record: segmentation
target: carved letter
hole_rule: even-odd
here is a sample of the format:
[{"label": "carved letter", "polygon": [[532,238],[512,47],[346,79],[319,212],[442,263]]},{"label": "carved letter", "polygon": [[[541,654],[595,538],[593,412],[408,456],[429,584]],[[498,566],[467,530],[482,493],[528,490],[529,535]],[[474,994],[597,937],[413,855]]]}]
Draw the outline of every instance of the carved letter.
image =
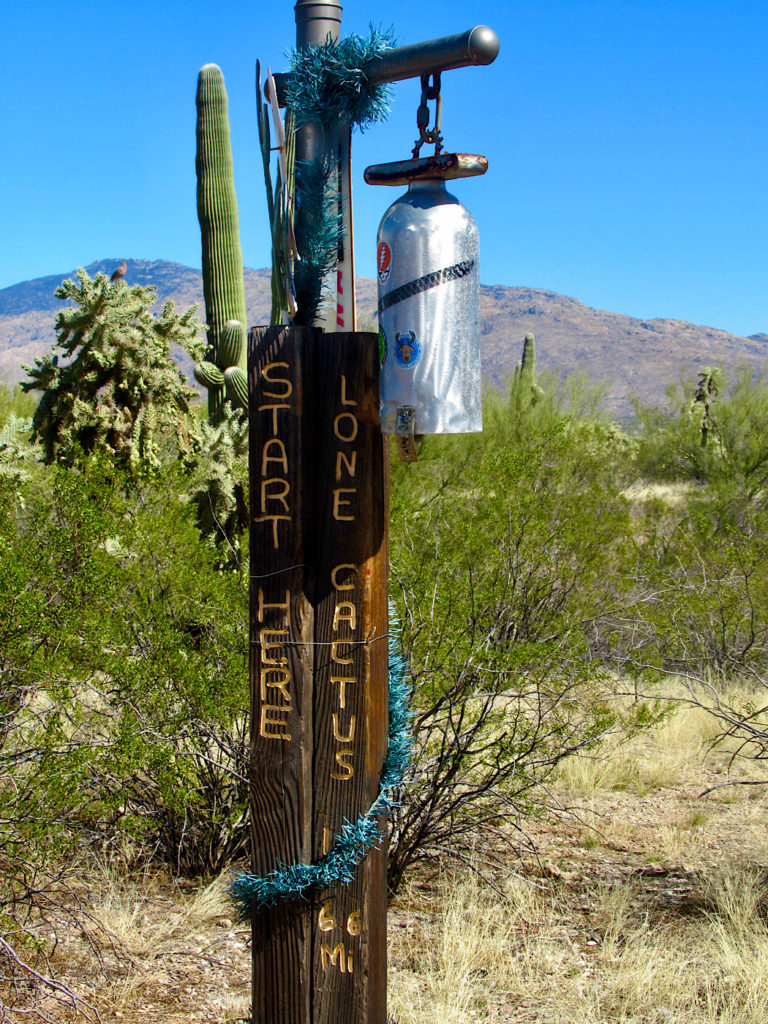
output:
[{"label": "carved letter", "polygon": [[349,915],[347,923],[347,933],[353,936],[357,936],[361,934],[362,928],[362,910],[356,910]]},{"label": "carved letter", "polygon": [[276,367],[281,367],[289,370],[289,364],[284,362],[273,362],[264,367],[261,372],[262,379],[270,384],[276,384],[285,385],[285,389],[282,393],[276,392],[262,391],[262,396],[283,399],[287,399],[292,394],[293,388],[290,380],[283,377],[271,377],[268,372]]},{"label": "carved letter", "polygon": [[[337,439],[345,443],[349,443],[355,440],[358,432],[358,422],[353,413],[345,412],[337,415],[334,420],[334,433]],[[342,422],[346,423],[347,427],[342,427]]]},{"label": "carved letter", "polygon": [[342,470],[342,461],[346,465],[346,469],[350,477],[356,476],[356,468],[357,450],[351,452],[350,456],[341,451],[337,451],[336,462],[335,478],[337,482],[341,480]]},{"label": "carved letter", "polygon": [[356,683],[357,679],[353,677],[348,677],[332,676],[330,679],[331,684],[340,684],[339,699],[339,707],[344,710],[346,706],[346,685]]},{"label": "carved letter", "polygon": [[332,630],[337,631],[340,622],[348,622],[352,631],[356,630],[356,610],[354,604],[350,602],[340,602],[335,606]]},{"label": "carved letter", "polygon": [[[287,666],[287,660],[284,655],[284,651],[283,646],[285,641],[280,639],[285,636],[286,640],[290,632],[286,629],[263,629],[259,631],[260,654],[261,652],[260,662],[262,666]],[[270,652],[276,650],[282,653],[276,658],[271,657]]]},{"label": "carved letter", "polygon": [[279,667],[267,667],[260,670],[260,688],[262,701],[267,699],[267,688],[278,689],[283,696],[287,704],[291,704],[291,695],[287,685],[291,682],[291,673],[287,668]]},{"label": "carved letter", "polygon": [[[286,512],[290,512],[290,507],[287,500],[287,496],[290,492],[290,485],[288,481],[282,478],[271,478],[262,481],[261,488],[261,509],[262,513],[266,513],[266,502],[271,500],[280,501]],[[268,493],[267,488],[276,483],[278,486],[277,490],[272,493]]]},{"label": "carved letter", "polygon": [[331,572],[331,580],[333,587],[339,590],[354,590],[354,583],[352,582],[342,584],[338,582],[337,575],[343,570],[350,570],[355,571],[356,567],[354,564],[345,563],[334,567]]},{"label": "carved letter", "polygon": [[338,649],[340,644],[352,645],[352,641],[342,640],[344,641],[333,641],[331,644],[331,659],[339,664],[346,665],[353,664],[353,658],[343,658],[339,656]]},{"label": "carved letter", "polygon": [[272,410],[272,431],[273,435],[277,435],[278,431],[277,416],[277,411],[283,409],[289,409],[291,405],[285,404],[276,404],[263,404],[258,407],[258,411]]},{"label": "carved letter", "polygon": [[356,729],[356,716],[352,715],[350,720],[349,729],[349,734],[345,736],[341,732],[339,726],[339,716],[336,711],[332,717],[334,739],[338,742],[343,743],[353,743]]},{"label": "carved letter", "polygon": [[354,776],[355,770],[353,762],[354,752],[350,750],[341,750],[336,752],[335,759],[337,764],[342,771],[340,772],[332,772],[331,777],[336,780],[344,781],[352,779]]},{"label": "carved letter", "polygon": [[[280,465],[285,475],[288,475],[288,460],[286,448],[282,440],[278,437],[272,437],[265,442],[262,453],[262,459],[261,476],[265,478],[268,474],[268,463],[276,463]],[[269,451],[272,446],[276,446],[278,454],[270,456]]]},{"label": "carved letter", "polygon": [[342,406],[356,406],[357,402],[346,397],[346,379],[345,375],[341,375],[340,379],[341,385],[341,402]]},{"label": "carved letter", "polygon": [[341,506],[350,507],[353,503],[347,498],[342,498],[341,494],[352,495],[357,493],[356,488],[338,488],[333,491],[334,500],[333,503],[333,518],[337,521],[355,521],[355,514],[345,515],[341,513]]},{"label": "carved letter", "polygon": [[287,716],[289,712],[289,708],[281,706],[262,704],[260,715],[260,736],[266,738],[290,741],[292,736],[288,731]]},{"label": "carved letter", "polygon": [[320,930],[324,932],[330,931],[335,928],[337,923],[331,912],[332,900],[327,900],[321,907],[319,914],[318,922]]},{"label": "carved letter", "polygon": [[277,525],[278,521],[291,521],[292,517],[291,515],[261,515],[263,516],[254,517],[254,522],[258,523],[265,522],[272,522],[273,538],[273,546],[275,550],[279,549],[279,542]]},{"label": "carved letter", "polygon": [[267,609],[282,609],[288,618],[290,605],[290,590],[286,588],[285,595],[285,603],[268,603],[264,602],[264,597],[263,590],[259,587],[258,592],[257,616],[259,622],[263,622],[264,612]]},{"label": "carved letter", "polygon": [[327,970],[330,965],[338,966],[341,973],[346,972],[346,964],[345,949],[343,943],[339,942],[333,950],[325,943],[321,943],[321,962],[323,970]]}]

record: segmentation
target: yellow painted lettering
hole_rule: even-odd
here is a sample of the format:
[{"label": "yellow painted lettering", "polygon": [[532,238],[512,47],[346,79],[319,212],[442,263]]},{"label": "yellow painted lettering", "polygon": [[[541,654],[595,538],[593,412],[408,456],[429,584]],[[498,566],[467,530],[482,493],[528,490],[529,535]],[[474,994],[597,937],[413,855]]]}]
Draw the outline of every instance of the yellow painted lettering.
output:
[{"label": "yellow painted lettering", "polygon": [[272,431],[273,435],[278,435],[278,429],[277,414],[278,410],[289,409],[291,405],[287,404],[266,403],[257,407],[259,412],[267,410],[272,410]]},{"label": "yellow painted lettering", "polygon": [[361,934],[362,928],[362,910],[355,910],[349,916],[347,922],[347,932],[352,936],[357,936]]},{"label": "yellow painted lettering", "polygon": [[[265,513],[267,509],[267,501],[279,501],[287,513],[291,511],[287,500],[287,496],[290,492],[290,485],[288,481],[282,478],[275,478],[264,479],[261,484],[261,512]],[[278,486],[271,492],[267,490],[274,485]]]},{"label": "yellow painted lettering", "polygon": [[290,590],[286,589],[285,594],[285,603],[268,603],[264,601],[263,589],[258,588],[257,613],[258,621],[263,623],[265,610],[270,609],[279,609],[285,612],[286,617],[288,617],[290,608]]},{"label": "yellow painted lettering", "polygon": [[349,646],[353,645],[351,641],[332,641],[331,646],[331,659],[339,664],[348,665],[353,663],[353,658],[343,658],[339,655],[338,650],[340,644],[344,644]]},{"label": "yellow painted lettering", "polygon": [[[286,448],[282,440],[278,437],[271,437],[265,443],[262,452],[262,459],[261,476],[264,477],[268,476],[269,471],[268,467],[269,463],[276,463],[281,466],[284,474],[288,475],[288,460]],[[271,454],[272,448],[276,448],[277,454]]]},{"label": "yellow painted lettering", "polygon": [[291,735],[288,731],[288,724],[287,717],[289,713],[289,707],[275,705],[262,704],[260,711],[260,737],[287,741],[291,741]]},{"label": "yellow painted lettering", "polygon": [[281,693],[287,704],[291,704],[291,695],[288,687],[291,681],[291,674],[288,668],[281,667],[265,667],[260,670],[260,690],[262,700],[267,700],[267,689],[277,690]]},{"label": "yellow painted lettering", "polygon": [[356,726],[356,716],[352,714],[350,721],[348,735],[343,735],[339,726],[339,716],[337,712],[334,712],[332,717],[333,731],[334,738],[337,742],[344,743],[350,743],[354,741]]},{"label": "yellow painted lettering", "polygon": [[341,395],[341,406],[356,406],[357,402],[347,398],[346,391],[347,383],[345,375],[340,375]]},{"label": "yellow painted lettering", "polygon": [[354,441],[357,436],[358,430],[358,422],[356,417],[351,412],[342,412],[335,417],[333,427],[336,438],[340,441],[347,443]]},{"label": "yellow painted lettering", "polygon": [[357,679],[353,677],[332,676],[330,680],[331,684],[339,684],[340,688],[339,693],[339,706],[342,710],[346,708],[346,685],[357,683]]},{"label": "yellow painted lettering", "polygon": [[346,969],[346,964],[345,949],[343,943],[339,942],[333,950],[327,943],[321,943],[321,963],[323,971],[327,971],[330,965],[337,966],[342,974]]},{"label": "yellow painted lettering", "polygon": [[355,521],[355,514],[342,514],[342,506],[345,508],[351,507],[352,503],[348,498],[341,497],[344,495],[352,495],[356,494],[356,488],[336,488],[333,492],[334,499],[333,502],[333,518],[337,521]]},{"label": "yellow painted lettering", "polygon": [[331,912],[332,900],[324,902],[319,912],[318,923],[320,929],[323,933],[335,929],[337,923]]},{"label": "yellow painted lettering", "polygon": [[338,590],[350,590],[354,589],[354,582],[339,583],[338,579],[338,574],[345,570],[350,570],[355,571],[356,567],[354,564],[345,563],[334,567],[331,572],[331,582],[333,587]]},{"label": "yellow painted lettering", "polygon": [[335,756],[335,760],[340,770],[332,772],[331,776],[334,780],[347,781],[354,777],[355,770],[353,762],[354,752],[350,750],[341,750],[336,752]]},{"label": "yellow painted lettering", "polygon": [[273,540],[273,549],[279,550],[278,521],[285,521],[289,522],[293,519],[291,515],[278,515],[265,515],[254,517],[254,522],[258,523],[267,522],[271,522],[272,526]]},{"label": "yellow painted lettering", "polygon": [[356,468],[357,452],[355,449],[349,456],[345,453],[341,451],[337,451],[336,458],[335,478],[337,482],[341,480],[342,476],[342,468],[345,467],[350,477],[356,476]]},{"label": "yellow painted lettering", "polygon": [[287,399],[292,393],[293,389],[291,381],[285,377],[279,376],[270,376],[270,371],[274,368],[280,368],[289,369],[289,364],[284,362],[272,362],[263,368],[261,372],[262,380],[272,385],[284,385],[285,389],[282,393],[266,391],[262,391],[263,396],[283,399]]},{"label": "yellow painted lettering", "polygon": [[[287,665],[287,660],[284,653],[284,646],[289,634],[288,629],[262,629],[259,632],[260,660],[261,666],[275,666],[282,667]],[[278,651],[281,653],[276,657],[272,657],[271,651]]]},{"label": "yellow painted lettering", "polygon": [[340,602],[335,606],[332,630],[336,632],[341,622],[348,622],[352,631],[356,630],[356,610],[355,605],[351,602]]}]

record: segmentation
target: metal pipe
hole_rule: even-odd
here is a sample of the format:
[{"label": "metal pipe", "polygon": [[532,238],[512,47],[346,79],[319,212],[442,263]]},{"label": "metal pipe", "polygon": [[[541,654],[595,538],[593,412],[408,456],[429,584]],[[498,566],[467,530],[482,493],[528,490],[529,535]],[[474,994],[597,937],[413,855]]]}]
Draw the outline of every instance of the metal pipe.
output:
[{"label": "metal pipe", "polygon": [[369,82],[378,83],[391,82],[420,77],[425,74],[475,65],[487,65],[493,62],[498,54],[500,45],[497,34],[487,26],[480,25],[466,32],[421,43],[391,49],[372,65],[368,73]]},{"label": "metal pipe", "polygon": [[[488,65],[494,61],[499,51],[499,39],[496,33],[487,26],[481,25],[463,33],[418,44],[390,49],[372,65],[369,71],[369,81],[376,83],[391,82],[420,77],[424,74],[470,66]],[[275,79],[279,104],[284,107],[288,73],[275,74]],[[338,4],[320,4],[305,0],[297,2],[297,23],[299,6],[307,8],[338,7]],[[320,38],[321,29],[315,29],[319,42],[324,42],[326,37]]]},{"label": "metal pipe", "polygon": [[297,28],[297,34],[296,43],[297,49],[312,45],[321,45],[326,42],[329,36],[333,41],[338,41],[342,10],[341,3],[330,0],[323,2],[319,0],[297,0],[295,7],[295,17]]},{"label": "metal pipe", "polygon": [[[329,40],[335,42],[339,40],[342,9],[341,3],[331,0],[297,0],[295,7],[296,35],[296,46],[297,50],[310,46],[322,45]],[[318,158],[328,149],[328,140],[325,139],[321,128],[315,124],[307,124],[298,131],[296,137],[296,160],[308,162]],[[277,85],[279,105],[284,106],[282,86]]]}]

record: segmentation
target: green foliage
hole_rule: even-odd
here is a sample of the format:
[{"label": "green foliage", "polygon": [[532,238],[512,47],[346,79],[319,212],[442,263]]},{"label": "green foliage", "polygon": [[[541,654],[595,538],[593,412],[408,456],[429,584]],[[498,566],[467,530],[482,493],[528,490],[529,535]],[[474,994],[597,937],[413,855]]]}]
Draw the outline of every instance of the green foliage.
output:
[{"label": "green foliage", "polygon": [[623,600],[622,574],[628,555],[629,507],[609,472],[610,445],[584,441],[586,426],[550,390],[536,406],[518,404],[514,391],[508,401],[487,395],[482,437],[425,440],[419,464],[392,467],[392,589],[410,646],[407,652],[415,682],[417,771],[396,821],[390,852],[390,879],[395,886],[413,861],[444,855],[467,856],[474,845],[498,834],[495,826],[541,806],[544,782],[557,763],[575,749],[597,742],[617,719],[609,701],[609,679],[597,662],[596,624]]},{"label": "green foliage", "polygon": [[223,407],[222,419],[216,426],[208,422],[200,425],[200,451],[193,465],[189,467],[188,491],[196,508],[199,528],[204,537],[213,539],[218,547],[224,551],[224,564],[239,565],[243,540],[248,530],[248,507],[247,498],[248,476],[248,418],[242,410],[233,410],[228,404]]},{"label": "green foliage", "polygon": [[155,289],[110,281],[101,273],[93,280],[80,268],[76,281],[67,278],[55,293],[58,298],[72,302],[56,316],[57,341],[52,355],[36,358],[34,367],[25,366],[29,379],[21,384],[24,392],[43,392],[33,418],[34,435],[41,441],[46,460],[74,464],[80,455],[108,449],[118,463],[134,471],[158,466],[162,450],[170,438],[183,454],[191,450],[195,442],[190,430],[190,409],[196,393],[185,383],[170,354],[174,344],[193,349],[199,332],[194,307],[179,316],[169,301],[157,317],[149,311],[155,300]]},{"label": "green foliage", "polygon": [[10,387],[0,379],[0,429],[14,416],[18,420],[32,419],[37,403],[33,397],[24,393],[19,383]]},{"label": "green foliage", "polygon": [[14,826],[0,834],[0,859],[11,860],[23,842],[29,856],[45,859],[54,844],[63,849],[94,839],[107,846],[127,837],[140,849],[165,859],[179,871],[195,874],[219,870],[245,843],[247,726],[247,584],[237,571],[220,572],[215,551],[200,543],[194,506],[183,498],[180,468],[141,484],[117,477],[113,463],[87,460],[79,471],[53,466],[38,481],[21,489],[1,480],[2,530],[0,537],[0,652],[0,817]]},{"label": "green foliage", "polygon": [[734,487],[748,496],[755,497],[768,483],[768,380],[765,375],[755,375],[751,368],[742,368],[730,383],[720,371],[708,370],[703,372],[696,386],[677,385],[668,391],[668,408],[635,406],[639,421],[638,470],[652,480],[678,481],[685,480],[727,489]]},{"label": "green foliage", "polygon": [[720,489],[691,490],[679,506],[664,509],[654,502],[646,504],[639,524],[631,663],[680,674],[690,674],[722,680],[749,676],[756,679],[768,674],[768,514],[762,501],[752,502],[733,492],[726,494]]},{"label": "green foliage", "polygon": [[[229,367],[239,367],[244,373],[246,369],[245,331],[247,326],[242,256],[231,152],[227,97],[221,70],[214,64],[207,64],[199,72],[197,90],[197,205],[202,237],[203,282],[208,330],[206,362],[215,365],[224,374]],[[227,398],[234,404],[239,403],[239,392],[226,387],[224,380],[214,381],[208,373],[198,371],[197,379],[209,388],[208,402],[209,420],[216,425],[224,414],[223,405]]]}]

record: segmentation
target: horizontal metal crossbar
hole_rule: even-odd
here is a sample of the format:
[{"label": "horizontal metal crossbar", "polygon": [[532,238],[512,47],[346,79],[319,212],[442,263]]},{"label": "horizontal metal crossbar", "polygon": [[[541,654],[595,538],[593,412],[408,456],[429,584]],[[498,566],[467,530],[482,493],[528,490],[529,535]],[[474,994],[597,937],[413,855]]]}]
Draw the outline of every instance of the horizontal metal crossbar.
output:
[{"label": "horizontal metal crossbar", "polygon": [[[408,46],[392,48],[373,64],[369,72],[369,80],[376,84],[406,80],[427,74],[470,66],[483,66],[493,62],[499,51],[499,37],[489,26],[480,25],[462,33]],[[287,72],[274,75],[279,105],[284,107],[287,82],[290,76]]]}]

